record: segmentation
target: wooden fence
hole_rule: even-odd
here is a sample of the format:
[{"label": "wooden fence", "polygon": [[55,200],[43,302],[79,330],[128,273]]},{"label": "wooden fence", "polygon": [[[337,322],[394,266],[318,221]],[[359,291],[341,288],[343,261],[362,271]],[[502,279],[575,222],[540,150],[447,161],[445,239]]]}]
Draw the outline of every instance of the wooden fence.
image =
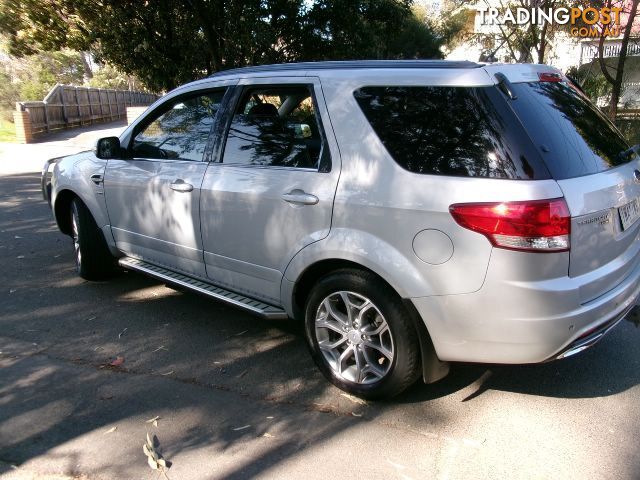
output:
[{"label": "wooden fence", "polygon": [[111,121],[126,117],[127,107],[149,105],[157,99],[157,95],[144,92],[69,86],[57,84],[42,101],[17,102],[14,116],[16,123],[16,131],[18,140],[28,144],[34,136],[44,132],[99,122]]}]

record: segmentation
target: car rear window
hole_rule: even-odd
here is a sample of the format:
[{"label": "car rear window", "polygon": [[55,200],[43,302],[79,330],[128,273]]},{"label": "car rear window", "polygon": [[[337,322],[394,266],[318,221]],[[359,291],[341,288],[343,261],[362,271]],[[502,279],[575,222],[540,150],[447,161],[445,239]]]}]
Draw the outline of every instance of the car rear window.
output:
[{"label": "car rear window", "polygon": [[577,91],[564,82],[532,82],[530,83],[517,83],[512,85],[516,99],[511,102],[512,107],[543,157],[544,162],[555,179],[567,179],[601,172],[629,161],[629,157],[620,154],[630,147],[620,133],[598,108]]},{"label": "car rear window", "polygon": [[389,153],[400,166],[414,173],[454,176],[514,179],[549,179],[550,175],[543,162],[503,95],[494,87],[367,86],[353,92],[356,100],[373,129]]}]

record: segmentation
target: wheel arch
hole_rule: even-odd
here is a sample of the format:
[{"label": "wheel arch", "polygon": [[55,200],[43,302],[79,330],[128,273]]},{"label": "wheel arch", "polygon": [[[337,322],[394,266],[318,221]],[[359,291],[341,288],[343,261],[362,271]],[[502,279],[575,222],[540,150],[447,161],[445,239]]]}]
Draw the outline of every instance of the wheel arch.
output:
[{"label": "wheel arch", "polygon": [[329,258],[315,261],[304,269],[292,284],[291,295],[291,308],[294,318],[304,318],[304,306],[314,284],[321,278],[336,271],[344,269],[355,269],[368,272],[374,275],[378,278],[401,299],[414,326],[419,342],[422,375],[424,383],[433,383],[445,377],[449,371],[449,363],[440,361],[437,355],[428,328],[410,299],[402,297],[396,288],[379,273],[355,261],[339,258]]},{"label": "wheel arch", "polygon": [[71,209],[71,204],[74,198],[80,198],[76,193],[69,189],[64,189],[57,193],[53,205],[54,217],[61,232],[67,235],[71,235],[71,217],[70,213]]}]

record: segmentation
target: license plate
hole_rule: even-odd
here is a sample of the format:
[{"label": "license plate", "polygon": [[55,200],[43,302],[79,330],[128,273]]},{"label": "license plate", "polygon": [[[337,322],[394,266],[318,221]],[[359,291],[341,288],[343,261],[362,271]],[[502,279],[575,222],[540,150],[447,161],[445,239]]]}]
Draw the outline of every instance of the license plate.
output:
[{"label": "license plate", "polygon": [[623,206],[619,207],[619,213],[622,225],[624,231],[637,221],[640,216],[640,202],[638,198],[637,198]]}]

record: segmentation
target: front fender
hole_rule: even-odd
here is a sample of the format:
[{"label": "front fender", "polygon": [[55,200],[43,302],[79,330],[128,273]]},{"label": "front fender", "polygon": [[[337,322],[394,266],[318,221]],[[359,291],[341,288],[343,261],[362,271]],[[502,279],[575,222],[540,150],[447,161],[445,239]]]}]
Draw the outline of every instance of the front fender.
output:
[{"label": "front fender", "polygon": [[99,229],[109,225],[109,220],[106,208],[103,185],[97,185],[91,180],[91,176],[97,174],[104,175],[107,161],[96,158],[93,152],[83,152],[62,159],[55,164],[51,181],[51,202],[56,220],[60,228],[64,223],[64,219],[59,218],[61,211],[56,206],[59,199],[66,199],[69,194],[79,197],[90,211]]}]

